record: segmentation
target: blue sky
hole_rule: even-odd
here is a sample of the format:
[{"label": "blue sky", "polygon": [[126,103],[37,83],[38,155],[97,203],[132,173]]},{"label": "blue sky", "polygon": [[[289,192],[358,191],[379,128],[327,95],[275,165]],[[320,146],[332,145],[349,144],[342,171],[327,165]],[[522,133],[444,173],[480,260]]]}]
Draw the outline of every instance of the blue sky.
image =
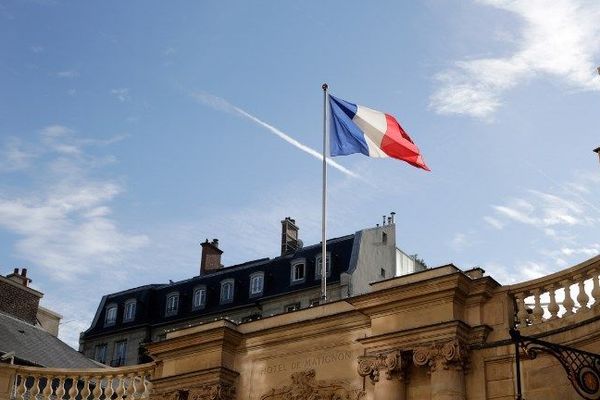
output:
[{"label": "blue sky", "polygon": [[379,223],[383,214],[397,212],[397,245],[410,254],[417,253],[431,266],[452,262],[464,268],[480,266],[502,283],[527,280],[589,258],[600,253],[600,163],[591,150],[600,145],[600,78],[595,69],[600,60],[600,7],[597,2],[573,0],[513,2],[509,0],[390,2],[332,1],[328,2],[73,2],[46,0],[0,1],[0,264],[4,275],[17,266],[28,266],[35,287],[46,293],[42,304],[64,314],[61,337],[76,346],[78,333],[88,327],[101,295],[139,285],[182,279],[198,274],[201,240],[219,237],[226,265],[278,254],[281,218],[294,216],[305,244],[320,241],[321,163],[308,152],[321,149],[322,82],[328,82],[333,95],[395,115],[419,146],[432,172],[428,173],[399,161],[372,159],[357,155],[334,159],[342,168],[330,168],[329,237],[340,236]]}]

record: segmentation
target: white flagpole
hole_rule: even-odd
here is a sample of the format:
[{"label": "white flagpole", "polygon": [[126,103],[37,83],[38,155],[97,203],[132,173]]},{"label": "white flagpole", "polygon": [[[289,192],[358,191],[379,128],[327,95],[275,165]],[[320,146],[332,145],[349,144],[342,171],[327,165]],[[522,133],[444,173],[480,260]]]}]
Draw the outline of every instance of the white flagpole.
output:
[{"label": "white flagpole", "polygon": [[327,105],[328,95],[327,91],[328,87],[327,83],[322,84],[323,94],[323,153],[322,180],[323,184],[322,189],[322,241],[321,274],[321,299],[323,303],[327,302],[327,287],[326,254],[326,221],[327,199],[327,165],[326,161],[327,153],[328,132],[327,125]]}]

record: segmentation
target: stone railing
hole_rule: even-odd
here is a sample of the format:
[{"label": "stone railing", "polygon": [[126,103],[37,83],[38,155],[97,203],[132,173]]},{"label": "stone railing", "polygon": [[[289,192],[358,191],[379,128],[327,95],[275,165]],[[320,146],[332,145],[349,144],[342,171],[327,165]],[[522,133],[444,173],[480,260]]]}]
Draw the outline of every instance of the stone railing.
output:
[{"label": "stone railing", "polygon": [[155,363],[149,363],[130,367],[87,369],[65,369],[29,367],[10,365],[0,365],[0,375],[3,371],[5,376],[9,376],[7,390],[3,391],[0,386],[0,400],[8,399],[13,400],[30,400],[34,399],[51,400],[63,399],[76,400],[125,399],[129,400],[138,399],[146,399],[150,398],[151,386],[150,380],[155,368]]},{"label": "stone railing", "polygon": [[582,315],[591,308],[600,308],[600,284],[599,280],[600,270],[600,255],[571,268],[537,279],[509,286],[508,292],[514,300],[516,308],[515,325],[521,328],[531,325],[541,324],[545,322],[569,317],[576,314]]}]

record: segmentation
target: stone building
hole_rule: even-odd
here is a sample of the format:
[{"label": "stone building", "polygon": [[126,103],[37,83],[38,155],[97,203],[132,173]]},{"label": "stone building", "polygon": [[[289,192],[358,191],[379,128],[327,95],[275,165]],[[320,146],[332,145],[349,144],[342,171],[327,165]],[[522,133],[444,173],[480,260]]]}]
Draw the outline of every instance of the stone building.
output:
[{"label": "stone building", "polygon": [[[41,393],[47,398],[64,396],[65,381],[76,379],[82,382],[70,395],[74,398],[121,398],[125,397],[158,400],[306,400],[314,399],[349,400],[516,400],[519,380],[523,400],[600,399],[600,255],[574,266],[535,280],[503,286],[479,269],[463,271],[451,264],[373,283],[370,292],[324,304],[247,322],[220,320],[167,332],[165,340],[148,345],[148,350],[154,361],[143,365],[102,370],[48,369],[41,372],[36,368],[0,366],[0,400],[9,399],[15,391],[18,399]],[[544,341],[552,347],[536,348],[524,343],[516,347],[509,332],[516,327],[522,335]],[[45,384],[44,379],[52,380],[52,385]],[[521,360],[517,369],[517,353]]]},{"label": "stone building", "polygon": [[[320,305],[321,244],[303,246],[299,238],[299,229],[294,220],[288,217],[282,221],[281,252],[279,257],[254,260],[225,268],[221,263],[222,252],[216,239],[202,243],[201,263],[198,276],[182,281],[165,284],[152,284],[107,295],[102,298],[90,328],[81,334],[80,351],[99,362],[115,366],[135,364],[149,360],[143,349],[145,344],[164,340],[168,331],[223,318],[238,324]],[[423,265],[396,247],[395,226],[392,215],[383,220],[383,225],[359,231],[353,234],[328,240],[326,263],[327,267],[328,301],[334,301],[367,292],[371,282],[425,269]]]}]

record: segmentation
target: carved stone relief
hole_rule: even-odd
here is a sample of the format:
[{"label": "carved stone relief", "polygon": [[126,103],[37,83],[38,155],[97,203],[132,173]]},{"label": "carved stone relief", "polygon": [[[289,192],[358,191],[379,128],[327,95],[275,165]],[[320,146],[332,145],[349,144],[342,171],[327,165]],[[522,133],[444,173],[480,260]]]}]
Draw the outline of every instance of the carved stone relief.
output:
[{"label": "carved stone relief", "polygon": [[406,355],[400,351],[392,351],[369,356],[361,356],[358,360],[358,372],[360,376],[368,376],[374,384],[379,381],[381,372],[385,370],[385,379],[390,380],[394,379],[405,380],[407,377],[407,368],[409,365],[409,360]]},{"label": "carved stone relief", "polygon": [[346,382],[337,380],[326,381],[316,380],[316,374],[314,369],[298,372],[291,374],[291,385],[287,385],[272,389],[271,391],[261,396],[260,400],[360,400],[366,395],[363,390],[354,388]]},{"label": "carved stone relief", "polygon": [[204,385],[187,389],[183,389],[171,392],[156,394],[151,396],[151,400],[233,400],[235,397],[235,387],[227,384],[212,384],[208,385]]},{"label": "carved stone relief", "polygon": [[469,359],[468,350],[465,344],[456,339],[443,343],[437,343],[427,346],[416,348],[413,353],[413,360],[416,366],[428,366],[431,373],[439,369],[448,369],[467,370]]}]

